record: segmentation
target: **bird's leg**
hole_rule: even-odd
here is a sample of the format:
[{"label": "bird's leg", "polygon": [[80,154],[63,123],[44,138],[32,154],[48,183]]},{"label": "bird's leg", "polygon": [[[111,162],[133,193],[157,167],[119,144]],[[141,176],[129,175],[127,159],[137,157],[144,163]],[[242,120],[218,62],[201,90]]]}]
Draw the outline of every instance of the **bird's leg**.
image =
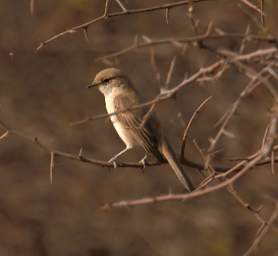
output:
[{"label": "bird's leg", "polygon": [[116,168],[117,165],[116,164],[115,160],[126,152],[130,149],[130,147],[126,147],[126,148],[118,153],[114,156],[107,162],[112,163],[113,163],[115,168]]},{"label": "bird's leg", "polygon": [[145,169],[146,165],[146,161],[148,156],[146,153],[143,158],[140,160],[139,161],[140,164],[142,164],[142,168]]}]

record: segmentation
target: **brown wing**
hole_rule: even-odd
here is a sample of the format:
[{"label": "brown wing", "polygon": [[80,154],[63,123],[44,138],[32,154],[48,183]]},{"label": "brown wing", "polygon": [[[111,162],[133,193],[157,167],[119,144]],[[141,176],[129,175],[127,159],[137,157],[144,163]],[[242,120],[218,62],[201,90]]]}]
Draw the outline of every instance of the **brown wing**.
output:
[{"label": "brown wing", "polygon": [[[164,159],[161,154],[158,150],[159,136],[159,130],[155,123],[154,118],[149,118],[146,123],[142,127],[142,120],[144,116],[144,113],[141,108],[141,109],[128,111],[117,114],[117,118],[124,125],[126,129],[130,129],[131,134],[138,144],[142,146],[146,152],[151,153],[160,160]],[[131,95],[121,94],[115,97],[114,100],[115,112],[119,112],[137,105],[139,101],[137,99],[135,94],[131,91]]]}]

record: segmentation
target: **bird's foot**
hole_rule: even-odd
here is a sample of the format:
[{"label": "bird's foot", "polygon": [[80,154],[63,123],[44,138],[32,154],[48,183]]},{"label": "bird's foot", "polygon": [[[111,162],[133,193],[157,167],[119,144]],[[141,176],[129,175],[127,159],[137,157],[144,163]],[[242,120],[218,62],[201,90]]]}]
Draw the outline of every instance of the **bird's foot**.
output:
[{"label": "bird's foot", "polygon": [[142,165],[142,169],[145,169],[147,161],[146,162],[147,158],[147,155],[146,155],[138,162]]},{"label": "bird's foot", "polygon": [[107,162],[113,164],[113,167],[114,169],[118,167],[118,165],[114,158],[112,158]]}]

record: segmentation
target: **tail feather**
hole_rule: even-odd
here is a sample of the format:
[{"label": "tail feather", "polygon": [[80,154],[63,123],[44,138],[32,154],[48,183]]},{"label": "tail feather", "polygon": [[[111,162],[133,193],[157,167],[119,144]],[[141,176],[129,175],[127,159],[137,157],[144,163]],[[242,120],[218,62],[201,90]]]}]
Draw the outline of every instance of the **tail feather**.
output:
[{"label": "tail feather", "polygon": [[194,187],[192,183],[188,177],[183,171],[183,169],[181,165],[177,159],[173,150],[164,139],[162,142],[160,145],[159,150],[164,157],[168,162],[171,167],[175,173],[177,177],[182,184],[189,192],[194,190]]}]

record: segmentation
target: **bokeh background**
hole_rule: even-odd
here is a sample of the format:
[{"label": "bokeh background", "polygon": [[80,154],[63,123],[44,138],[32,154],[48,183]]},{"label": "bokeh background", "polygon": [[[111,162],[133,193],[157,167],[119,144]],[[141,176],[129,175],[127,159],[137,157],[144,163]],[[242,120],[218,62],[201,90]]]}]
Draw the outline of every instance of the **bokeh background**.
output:
[{"label": "bokeh background", "polygon": [[[124,168],[112,170],[67,159],[58,158],[55,162],[53,184],[49,184],[49,154],[33,143],[22,138],[11,135],[0,141],[0,255],[10,256],[17,255],[83,255],[105,256],[114,255],[213,255],[225,256],[242,254],[250,245],[259,226],[258,222],[252,214],[237,203],[225,189],[188,202],[167,203],[105,212],[98,210],[105,203],[167,193],[170,189],[174,192],[182,192],[182,188],[167,165],[140,170]],[[39,43],[54,34],[103,14],[104,0],[59,0],[35,1],[34,15],[30,15],[29,0],[18,1],[0,0],[0,119],[29,138],[36,136],[50,148],[77,154],[82,146],[85,156],[106,160],[121,150],[124,146],[116,134],[110,122],[104,119],[72,127],[71,122],[105,112],[103,97],[99,92],[84,88],[99,70],[110,65],[116,65],[129,74],[138,90],[149,100],[156,95],[165,80],[171,60],[176,57],[176,65],[170,86],[174,86],[186,76],[215,61],[215,57],[210,53],[192,46],[182,53],[180,49],[172,46],[162,46],[155,49],[157,67],[161,74],[161,82],[157,80],[156,73],[150,62],[150,49],[141,49],[107,62],[95,62],[96,58],[131,45],[136,35],[154,38],[190,36],[194,35],[187,16],[188,6],[170,10],[170,24],[165,23],[165,14],[161,11],[111,19],[95,24],[89,28],[89,43],[85,40],[82,33],[71,34],[51,43],[35,54],[35,50]],[[176,99],[161,103],[157,109],[157,114],[175,150],[179,151],[183,130],[194,110],[205,98],[212,94],[213,98],[194,124],[186,154],[189,159],[202,163],[201,159],[191,140],[196,139],[202,149],[209,147],[208,139],[216,133],[215,123],[238,96],[249,80],[234,69],[230,69],[219,81],[189,85],[180,92]],[[272,99],[264,88],[259,88],[253,95],[245,100],[227,128],[235,137],[223,137],[218,148],[223,150],[216,155],[215,164],[229,164],[226,159],[245,156],[258,150],[268,120]],[[253,33],[266,33],[256,24],[257,14],[235,1],[225,0],[204,2],[194,5],[194,14],[204,26],[213,21],[214,26],[229,32],[244,33],[248,24]],[[277,198],[277,174],[272,176],[269,165],[257,169],[241,179],[236,186],[242,197],[255,206],[264,205],[262,215],[268,218],[273,205],[265,198],[269,195]],[[265,0],[267,31],[278,37],[277,23],[278,3]],[[266,237],[257,255],[278,255],[278,232],[273,229]],[[168,2],[159,0],[141,1],[122,1],[129,8],[145,7]],[[236,51],[240,42],[232,39],[210,42],[217,48],[221,47]],[[188,168],[188,172],[196,184],[203,178],[196,170]],[[140,159],[141,152],[131,152],[121,159],[130,161]],[[110,10],[120,10],[112,0]]]}]

